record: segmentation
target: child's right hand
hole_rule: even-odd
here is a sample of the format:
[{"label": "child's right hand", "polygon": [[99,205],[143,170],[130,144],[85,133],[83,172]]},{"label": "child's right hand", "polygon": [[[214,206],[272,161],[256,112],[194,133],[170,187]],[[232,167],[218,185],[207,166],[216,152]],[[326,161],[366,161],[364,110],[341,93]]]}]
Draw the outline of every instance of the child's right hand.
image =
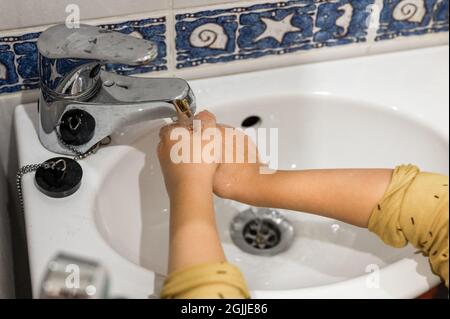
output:
[{"label": "child's right hand", "polygon": [[[257,192],[258,181],[260,177],[260,170],[261,164],[256,146],[249,136],[240,130],[229,126],[218,124],[217,127],[221,130],[223,141],[222,162],[216,172],[214,180],[214,193],[221,198],[231,199],[243,202],[248,202],[253,200]],[[231,131],[242,138],[245,142],[243,147],[238,147],[236,141],[240,139],[237,138],[227,142],[225,138],[227,132]],[[227,152],[229,158],[233,158],[234,162],[225,162]],[[240,157],[244,159],[243,163],[237,163],[236,160]],[[252,162],[252,158],[257,160]],[[251,147],[248,146],[250,142]]]}]

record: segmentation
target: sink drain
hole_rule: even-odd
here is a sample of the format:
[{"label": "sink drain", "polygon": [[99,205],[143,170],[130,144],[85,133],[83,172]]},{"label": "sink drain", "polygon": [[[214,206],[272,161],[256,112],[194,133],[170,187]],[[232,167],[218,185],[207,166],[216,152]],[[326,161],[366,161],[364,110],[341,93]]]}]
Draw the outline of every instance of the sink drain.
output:
[{"label": "sink drain", "polygon": [[290,222],[277,211],[269,209],[258,209],[256,210],[248,209],[237,215],[233,220],[230,227],[230,234],[234,244],[244,251],[251,254],[266,256],[272,256],[285,251],[290,247],[294,238],[294,229]]}]

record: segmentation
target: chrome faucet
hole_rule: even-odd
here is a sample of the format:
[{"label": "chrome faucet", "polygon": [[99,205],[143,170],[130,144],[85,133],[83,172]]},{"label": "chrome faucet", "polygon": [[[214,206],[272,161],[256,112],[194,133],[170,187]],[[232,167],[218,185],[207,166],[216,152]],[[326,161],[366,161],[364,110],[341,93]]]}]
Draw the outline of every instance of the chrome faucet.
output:
[{"label": "chrome faucet", "polygon": [[119,127],[143,121],[167,118],[191,118],[196,112],[195,98],[186,80],[174,78],[142,78],[119,75],[105,70],[103,66],[107,64],[123,64],[131,66],[146,65],[157,58],[158,48],[153,42],[92,26],[82,25],[78,28],[68,28],[64,25],[56,25],[43,32],[38,40],[40,85],[41,89],[38,108],[39,118],[39,138],[44,147],[59,154],[71,155],[75,152],[82,154],[90,150],[99,142],[116,131]]}]

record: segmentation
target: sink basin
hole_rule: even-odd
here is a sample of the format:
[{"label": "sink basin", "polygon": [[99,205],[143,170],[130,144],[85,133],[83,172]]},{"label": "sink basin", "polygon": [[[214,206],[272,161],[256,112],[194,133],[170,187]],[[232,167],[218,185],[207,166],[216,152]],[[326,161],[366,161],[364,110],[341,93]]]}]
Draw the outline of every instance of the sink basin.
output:
[{"label": "sink basin", "polygon": [[[278,169],[289,169],[394,167],[403,163],[415,163],[425,170],[448,174],[448,46],[428,49],[294,67],[191,82],[201,109],[207,108],[215,114],[220,122],[239,127],[248,116],[259,116],[263,128],[278,128],[279,142]],[[31,175],[24,177],[25,211],[33,291],[37,295],[47,260],[60,251],[90,258],[100,262],[110,271],[112,293],[142,299],[153,293],[156,275],[166,275],[168,250],[169,204],[155,151],[159,129],[166,121],[156,121],[125,128],[112,136],[112,144],[80,163],[85,171],[81,189],[69,198],[55,200],[42,195],[34,186]],[[249,207],[239,203],[217,198],[215,207],[218,226],[228,261],[241,267],[254,298],[413,298],[439,283],[439,278],[432,274],[426,258],[409,246],[402,249],[390,248],[369,231],[333,220],[298,212],[278,211],[292,224],[295,236],[292,245],[285,251],[270,257],[248,254],[234,244],[230,236],[230,226],[234,217]],[[20,105],[16,111],[16,131],[21,165],[39,162],[55,156],[41,147],[36,135],[36,105]]]},{"label": "sink basin", "polygon": [[[279,127],[279,169],[310,169],[328,167],[393,167],[399,163],[413,162],[432,171],[446,172],[448,160],[447,143],[430,129],[391,110],[354,100],[316,95],[281,95],[234,101],[209,108],[222,121],[237,127],[247,117],[256,115],[261,118],[263,128]],[[217,199],[216,204],[216,215],[227,258],[242,269],[252,290],[284,290],[318,286],[340,282],[366,274],[371,264],[381,268],[413,254],[411,247],[400,249],[388,248],[374,235],[364,230],[325,218],[288,211],[283,212],[294,226],[296,235],[293,245],[288,251],[272,257],[261,257],[247,254],[234,245],[230,238],[229,227],[234,216],[245,209],[244,205]],[[133,143],[131,148],[119,158],[101,184],[95,212],[97,225],[105,239],[117,252],[132,262],[159,273],[166,273],[168,252],[169,203],[154,147],[159,141],[159,129],[155,128]]]}]

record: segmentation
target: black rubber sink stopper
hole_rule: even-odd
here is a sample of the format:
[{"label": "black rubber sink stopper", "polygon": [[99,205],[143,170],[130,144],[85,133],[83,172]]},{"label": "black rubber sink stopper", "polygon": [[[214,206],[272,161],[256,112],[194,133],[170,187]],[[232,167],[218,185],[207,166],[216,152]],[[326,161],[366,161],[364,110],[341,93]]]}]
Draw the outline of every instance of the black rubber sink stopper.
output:
[{"label": "black rubber sink stopper", "polygon": [[58,157],[47,160],[37,170],[35,174],[35,182],[38,189],[46,195],[55,198],[61,198],[69,196],[76,192],[80,188],[83,172],[81,166],[73,159],[65,157]]},{"label": "black rubber sink stopper", "polygon": [[62,139],[65,143],[69,145],[78,146],[83,145],[87,143],[93,138],[95,130],[96,124],[94,117],[87,112],[82,110],[77,109],[73,109],[64,113],[60,121],[59,131]]}]

